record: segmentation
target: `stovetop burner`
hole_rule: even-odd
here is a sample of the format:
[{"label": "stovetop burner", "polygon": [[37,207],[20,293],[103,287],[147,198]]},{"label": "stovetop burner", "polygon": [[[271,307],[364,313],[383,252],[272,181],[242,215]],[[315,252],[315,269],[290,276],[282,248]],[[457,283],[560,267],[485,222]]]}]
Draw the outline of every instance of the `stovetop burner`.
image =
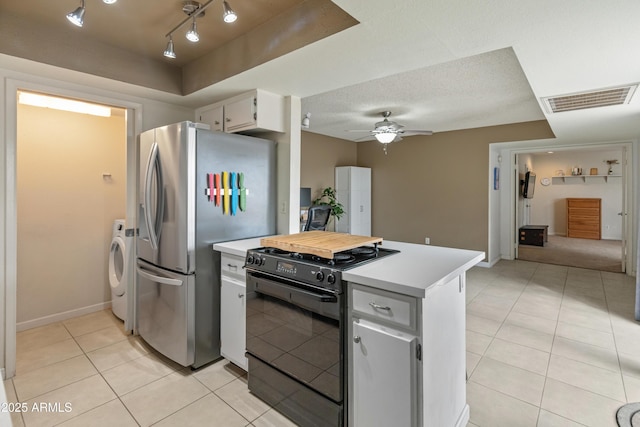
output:
[{"label": "stovetop burner", "polygon": [[263,251],[266,253],[279,255],[286,254],[292,254],[291,252],[276,248],[268,247]]}]

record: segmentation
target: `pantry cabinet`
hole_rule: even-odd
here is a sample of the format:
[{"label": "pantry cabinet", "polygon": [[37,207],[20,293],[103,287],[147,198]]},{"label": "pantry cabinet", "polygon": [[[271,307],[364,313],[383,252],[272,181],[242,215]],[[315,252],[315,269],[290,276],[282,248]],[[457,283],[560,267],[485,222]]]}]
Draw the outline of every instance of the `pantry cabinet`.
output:
[{"label": "pantry cabinet", "polygon": [[335,168],[335,183],[336,197],[337,201],[343,205],[345,211],[342,217],[336,221],[336,231],[350,234],[367,236],[371,235],[371,168],[348,166]]},{"label": "pantry cabinet", "polygon": [[209,125],[213,131],[214,130],[230,133],[242,132],[249,133],[264,131],[284,132],[284,97],[260,89],[256,89],[217,103],[196,109],[196,120]]}]

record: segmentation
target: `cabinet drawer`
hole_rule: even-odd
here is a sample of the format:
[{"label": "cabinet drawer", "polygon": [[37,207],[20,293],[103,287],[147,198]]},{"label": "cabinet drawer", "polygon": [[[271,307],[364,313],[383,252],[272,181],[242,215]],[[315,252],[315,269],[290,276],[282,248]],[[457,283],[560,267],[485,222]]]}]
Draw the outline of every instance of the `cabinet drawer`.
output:
[{"label": "cabinet drawer", "polygon": [[222,253],[221,258],[221,272],[223,276],[227,276],[240,279],[243,282],[245,282],[245,271],[243,267],[245,263],[245,259],[241,257]]},{"label": "cabinet drawer", "polygon": [[576,207],[577,208],[599,208],[600,206],[600,199],[573,199],[569,198],[571,199],[567,199],[568,205],[568,207],[572,208]]},{"label": "cabinet drawer", "polygon": [[417,315],[417,302],[415,298],[407,296],[370,288],[353,285],[352,296],[353,311],[371,319],[383,320],[391,324],[400,326],[414,330],[416,329]]},{"label": "cabinet drawer", "polygon": [[568,210],[569,215],[577,215],[586,216],[599,217],[601,211],[597,208],[582,208],[570,207]]}]

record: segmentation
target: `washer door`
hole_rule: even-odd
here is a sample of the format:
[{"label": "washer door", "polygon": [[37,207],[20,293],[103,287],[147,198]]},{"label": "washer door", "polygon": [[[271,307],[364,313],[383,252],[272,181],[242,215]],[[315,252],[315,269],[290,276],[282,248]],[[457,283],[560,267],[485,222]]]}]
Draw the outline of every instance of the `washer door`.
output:
[{"label": "washer door", "polygon": [[113,295],[122,296],[126,290],[125,257],[125,243],[121,237],[117,236],[112,241],[110,249],[109,264],[109,281]]}]

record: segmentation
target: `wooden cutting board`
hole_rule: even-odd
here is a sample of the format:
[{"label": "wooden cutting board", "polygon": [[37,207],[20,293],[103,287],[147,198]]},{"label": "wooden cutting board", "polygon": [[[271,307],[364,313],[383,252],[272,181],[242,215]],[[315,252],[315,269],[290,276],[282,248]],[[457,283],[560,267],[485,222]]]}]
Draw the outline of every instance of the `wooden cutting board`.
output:
[{"label": "wooden cutting board", "polygon": [[306,253],[315,255],[325,258],[333,258],[336,253],[362,246],[376,243],[380,243],[384,240],[379,237],[349,235],[351,234],[322,231],[309,231],[295,234],[272,236],[273,237],[262,238],[260,242],[263,247],[271,247],[291,252]]}]

